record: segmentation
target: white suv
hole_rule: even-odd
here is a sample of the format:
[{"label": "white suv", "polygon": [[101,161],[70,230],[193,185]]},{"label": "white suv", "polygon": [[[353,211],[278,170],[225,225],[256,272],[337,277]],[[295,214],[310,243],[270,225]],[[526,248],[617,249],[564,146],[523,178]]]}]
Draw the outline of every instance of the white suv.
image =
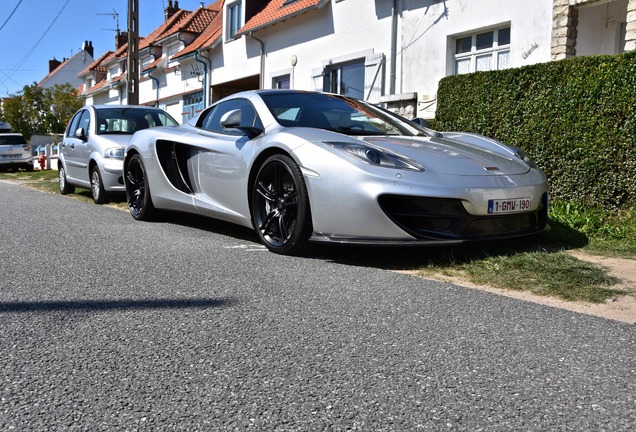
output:
[{"label": "white suv", "polygon": [[10,129],[6,123],[0,121],[0,170],[7,168],[23,168],[29,171],[33,171],[33,162],[30,145],[26,141],[22,134],[10,132]]}]

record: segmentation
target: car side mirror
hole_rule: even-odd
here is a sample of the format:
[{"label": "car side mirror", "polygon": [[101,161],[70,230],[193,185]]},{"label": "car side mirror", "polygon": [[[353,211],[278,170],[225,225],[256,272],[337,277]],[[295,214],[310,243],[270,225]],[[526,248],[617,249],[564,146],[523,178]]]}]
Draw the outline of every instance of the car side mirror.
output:
[{"label": "car side mirror", "polygon": [[78,128],[75,133],[75,137],[83,141],[87,141],[87,137],[86,132],[84,128]]},{"label": "car side mirror", "polygon": [[261,134],[264,130],[251,126],[247,126],[241,125],[242,116],[242,112],[240,109],[237,109],[226,112],[221,118],[220,121],[220,125],[225,129],[238,129],[243,132],[251,139]]}]

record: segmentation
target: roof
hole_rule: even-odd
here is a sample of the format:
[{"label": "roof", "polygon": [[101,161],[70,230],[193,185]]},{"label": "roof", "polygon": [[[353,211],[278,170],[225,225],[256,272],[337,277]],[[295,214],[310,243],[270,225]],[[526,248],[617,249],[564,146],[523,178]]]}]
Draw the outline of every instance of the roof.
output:
[{"label": "roof", "polygon": [[[89,55],[87,51],[86,50],[82,50],[72,56],[68,59],[66,59],[45,77],[38,83],[38,86],[42,86],[44,84],[50,79],[57,73],[63,69],[74,59],[78,56],[81,55]],[[92,59],[92,56],[89,57]]]},{"label": "roof", "polygon": [[217,0],[216,2],[208,6],[207,9],[215,13],[214,14],[213,18],[206,27],[195,40],[194,40],[185,48],[174,55],[172,59],[183,58],[204,47],[209,46],[219,39],[222,33],[223,21],[222,4],[224,0]]},{"label": "roof", "polygon": [[78,77],[84,76],[90,71],[103,72],[107,72],[107,68],[102,64],[103,60],[114,53],[111,51],[107,51],[78,74]]},{"label": "roof", "polygon": [[251,31],[259,30],[277,23],[307,12],[314,9],[318,9],[325,5],[330,0],[271,0],[261,11],[256,14],[237,32],[236,37]]}]

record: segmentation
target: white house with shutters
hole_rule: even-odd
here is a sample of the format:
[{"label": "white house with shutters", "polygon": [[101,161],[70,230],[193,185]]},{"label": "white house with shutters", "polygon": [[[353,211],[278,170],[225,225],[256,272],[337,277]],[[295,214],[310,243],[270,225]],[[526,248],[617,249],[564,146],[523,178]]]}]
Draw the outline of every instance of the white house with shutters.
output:
[{"label": "white house with shutters", "polygon": [[[210,103],[236,91],[261,88],[285,88],[327,91],[346,94],[384,104],[408,117],[434,117],[438,82],[447,75],[517,67],[580,55],[613,54],[636,49],[636,0],[218,0],[195,11],[181,11],[176,2],[169,0],[164,24],[140,42],[141,66],[140,103],[162,107],[184,122]],[[126,45],[122,43],[117,51],[99,59],[80,74],[85,80],[87,103],[126,103]]]}]

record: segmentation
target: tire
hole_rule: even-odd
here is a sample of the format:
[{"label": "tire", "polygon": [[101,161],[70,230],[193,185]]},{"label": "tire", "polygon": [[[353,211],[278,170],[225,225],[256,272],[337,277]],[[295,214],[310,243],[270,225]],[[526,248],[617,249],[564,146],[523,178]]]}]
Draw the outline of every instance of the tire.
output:
[{"label": "tire", "polygon": [[105,204],[108,200],[108,196],[104,188],[101,175],[99,169],[96,165],[91,168],[90,175],[90,184],[91,194],[93,199],[96,204]]},{"label": "tire", "polygon": [[67,180],[66,175],[65,169],[63,165],[60,165],[58,174],[59,178],[59,189],[61,194],[63,195],[70,194],[75,192],[75,187],[69,184]]},{"label": "tire", "polygon": [[285,155],[273,155],[267,159],[259,169],[252,190],[251,199],[252,223],[262,243],[271,251],[279,254],[290,255],[299,253],[305,246],[312,232],[311,218],[308,195],[304,179],[298,165],[289,157]]},{"label": "tire", "polygon": [[126,198],[130,214],[137,220],[147,221],[152,220],[156,217],[157,212],[152,202],[148,185],[147,174],[140,154],[134,154],[126,163],[124,167],[124,177],[126,192]]}]

